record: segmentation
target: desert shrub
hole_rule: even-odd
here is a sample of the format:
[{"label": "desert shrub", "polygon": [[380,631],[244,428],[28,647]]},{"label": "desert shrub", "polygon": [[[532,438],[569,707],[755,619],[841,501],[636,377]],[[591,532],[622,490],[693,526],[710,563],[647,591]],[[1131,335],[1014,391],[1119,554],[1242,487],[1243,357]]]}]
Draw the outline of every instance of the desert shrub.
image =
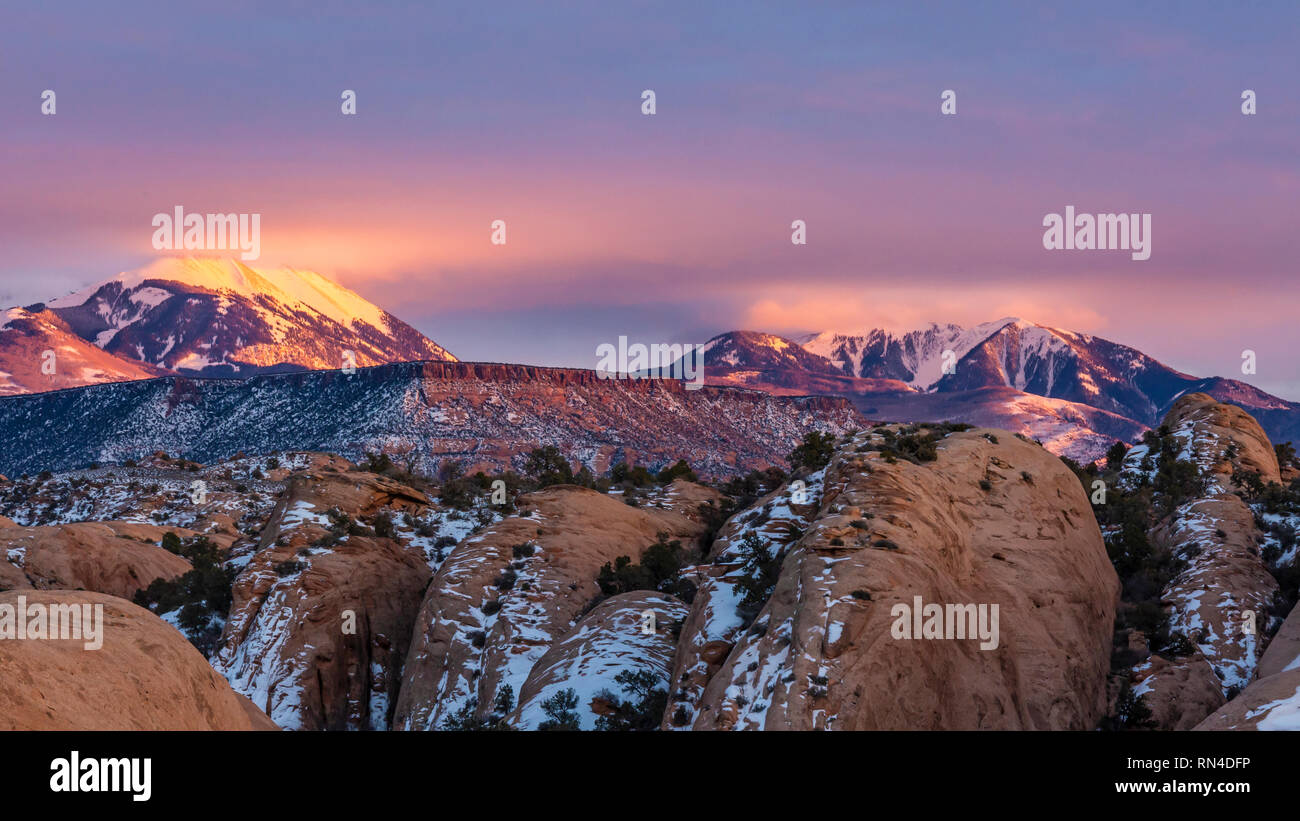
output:
[{"label": "desert shrub", "polygon": [[802,442],[792,450],[787,458],[793,470],[806,469],[814,471],[826,466],[834,453],[835,443],[834,435],[817,431],[812,431],[804,435]]},{"label": "desert shrub", "polygon": [[668,540],[668,533],[660,532],[656,541],[645,549],[639,563],[632,563],[630,556],[620,556],[614,562],[603,565],[597,576],[597,582],[604,596],[611,596],[635,590],[655,590],[693,599],[694,585],[678,578],[679,571],[686,563],[688,555],[679,540]]},{"label": "desert shrub", "polygon": [[396,533],[391,514],[388,510],[380,510],[374,515],[372,525],[376,536],[384,538],[396,538]]},{"label": "desert shrub", "polygon": [[654,589],[654,581],[649,571],[638,564],[634,564],[629,556],[618,556],[613,563],[605,563],[598,573],[597,582],[604,596],[611,596],[634,590]]},{"label": "desert shrub", "polygon": [[155,579],[145,588],[136,593],[134,599],[136,604],[159,614],[180,610],[178,620],[191,642],[207,657],[215,650],[221,627],[212,625],[213,617],[223,617],[228,613],[232,600],[232,586],[235,573],[224,566],[224,552],[203,535],[181,543],[176,552],[191,561],[192,569],[176,579]]},{"label": "desert shrub", "polygon": [[453,478],[442,481],[438,489],[439,499],[443,505],[460,511],[469,510],[474,506],[482,491],[475,480],[458,476]]},{"label": "desert shrub", "polygon": [[1168,642],[1159,650],[1163,654],[1175,657],[1184,657],[1196,654],[1196,648],[1192,641],[1185,635],[1180,632],[1170,633]]},{"label": "desert shrub", "polygon": [[679,478],[694,482],[699,480],[696,475],[684,459],[680,459],[670,467],[666,467],[659,472],[657,479],[660,484],[666,485]]},{"label": "desert shrub", "polygon": [[542,709],[548,718],[537,726],[539,731],[574,731],[580,729],[579,717],[575,711],[578,702],[576,692],[572,689],[566,689],[545,700],[542,704]]},{"label": "desert shrub", "polygon": [[737,545],[743,572],[737,586],[743,593],[738,609],[742,615],[753,617],[767,600],[775,586],[779,576],[782,554],[766,540],[751,531]]},{"label": "desert shrub", "polygon": [[1279,465],[1284,468],[1294,462],[1296,458],[1296,449],[1291,441],[1275,444],[1274,449]]},{"label": "desert shrub", "polygon": [[[414,474],[414,460],[409,458],[404,467],[397,465],[389,454],[381,452],[376,454],[366,453],[357,465],[361,470],[389,477],[410,485],[424,485],[427,480]],[[447,469],[447,461],[440,466],[440,473]]]},{"label": "desert shrub", "polygon": [[546,487],[552,485],[573,483],[574,477],[570,463],[553,444],[532,450],[525,458],[525,473],[536,481],[539,487]]},{"label": "desert shrub", "polygon": [[641,563],[652,575],[656,582],[656,589],[664,583],[675,578],[685,562],[686,552],[679,540],[669,540],[667,532],[659,532],[655,543],[647,547],[642,556]]},{"label": "desert shrub", "polygon": [[715,485],[716,489],[728,496],[736,499],[741,507],[748,507],[755,500],[785,483],[787,477],[784,471],[774,466],[763,471],[751,470],[743,476],[733,476],[723,483]]},{"label": "desert shrub", "polygon": [[1152,485],[1156,492],[1161,494],[1161,510],[1167,514],[1187,500],[1203,493],[1205,482],[1198,469],[1193,463],[1174,459],[1160,459],[1157,464],[1157,472],[1152,481]]},{"label": "desert shrub", "polygon": [[170,552],[179,555],[182,551],[182,544],[180,539],[175,532],[168,531],[161,540],[161,546]]},{"label": "desert shrub", "polygon": [[292,559],[274,563],[273,568],[278,575],[282,577],[288,576],[301,571],[307,566],[305,563]]},{"label": "desert shrub", "polygon": [[644,466],[636,465],[630,465],[626,462],[620,462],[611,469],[610,479],[615,484],[624,486],[647,487],[655,484],[656,478]]},{"label": "desert shrub", "polygon": [[489,715],[481,719],[476,717],[478,702],[477,697],[472,697],[455,712],[444,719],[440,729],[446,731],[508,731],[512,729],[507,725],[505,720],[514,709],[514,695],[512,686],[504,683],[500,688]]},{"label": "desert shrub", "polygon": [[667,705],[668,697],[667,690],[661,687],[659,678],[654,673],[646,671],[633,672],[625,670],[614,677],[628,697],[621,699],[606,691],[600,695],[612,708],[613,712],[598,717],[595,726],[599,731],[650,731],[657,730]]},{"label": "desert shrub", "polygon": [[881,450],[893,456],[916,463],[934,461],[937,457],[937,449],[936,444],[939,438],[933,433],[902,435],[893,439],[893,447]]},{"label": "desert shrub", "polygon": [[1168,643],[1169,639],[1168,623],[1169,619],[1167,612],[1158,600],[1149,599],[1127,608],[1121,608],[1117,620],[1117,626],[1141,631],[1151,647],[1161,647]]},{"label": "desert shrub", "polygon": [[1140,696],[1135,694],[1126,681],[1117,702],[1113,729],[1126,730],[1153,729],[1155,725],[1152,712]]},{"label": "desert shrub", "polygon": [[1112,445],[1106,452],[1105,456],[1107,469],[1113,471],[1119,471],[1129,448],[1124,442],[1117,440]]},{"label": "desert shrub", "polygon": [[1284,619],[1300,601],[1300,561],[1293,561],[1286,565],[1269,564],[1268,569],[1278,583],[1278,589],[1275,593],[1269,610],[1272,614]]}]

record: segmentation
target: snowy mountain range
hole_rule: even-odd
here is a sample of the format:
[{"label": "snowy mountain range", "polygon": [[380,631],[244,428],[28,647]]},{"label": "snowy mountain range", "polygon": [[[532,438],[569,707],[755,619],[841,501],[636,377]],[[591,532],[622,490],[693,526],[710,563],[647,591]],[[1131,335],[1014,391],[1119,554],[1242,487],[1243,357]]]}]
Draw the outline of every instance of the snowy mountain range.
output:
[{"label": "snowy mountain range", "polygon": [[849,397],[870,418],[900,421],[952,420],[1008,429],[1039,439],[1053,451],[1078,459],[1095,460],[1115,438],[1131,440],[1160,419],[1180,396],[1198,391],[1243,407],[1257,417],[1274,442],[1300,438],[1300,404],[1277,398],[1243,382],[1218,377],[1200,378],[1174,370],[1136,349],[1104,339],[1010,317],[968,328],[946,323],[898,334],[876,329],[857,334],[820,333],[791,338],[739,330],[713,337],[705,346],[705,379],[707,384],[741,386],[782,394],[807,391]]},{"label": "snowy mountain range", "polygon": [[[874,329],[852,334],[825,332],[790,338],[755,331],[733,331],[716,336],[705,345],[705,381],[709,385],[753,389],[777,396],[847,397],[865,419],[896,421],[956,421],[1007,429],[1039,440],[1053,451],[1085,462],[1099,458],[1116,439],[1132,441],[1157,422],[1181,395],[1199,391],[1249,410],[1274,441],[1300,440],[1300,406],[1236,380],[1197,377],[1174,370],[1136,349],[1104,339],[1010,317],[968,328],[946,323],[900,333]],[[381,308],[314,272],[283,268],[254,269],[231,259],[165,258],[52,301],[9,310],[0,316],[0,395],[34,393],[56,389],[169,376],[226,378],[415,362],[457,362],[448,351]],[[516,422],[545,438],[545,421],[521,406]],[[530,378],[541,370],[518,366],[509,378]]]},{"label": "snowy mountain range", "polygon": [[6,312],[0,327],[0,394],[16,394],[110,381],[123,381],[167,374],[245,377],[260,373],[370,366],[400,361],[457,361],[450,353],[386,311],[314,272],[287,268],[255,269],[231,259],[163,258],[142,269],[126,272],[67,296]]}]

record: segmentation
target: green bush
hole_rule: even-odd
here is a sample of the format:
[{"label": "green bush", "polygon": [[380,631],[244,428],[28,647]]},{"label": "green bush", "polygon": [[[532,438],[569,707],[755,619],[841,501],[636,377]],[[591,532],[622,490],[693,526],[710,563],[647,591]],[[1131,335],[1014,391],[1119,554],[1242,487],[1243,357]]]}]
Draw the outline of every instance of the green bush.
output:
[{"label": "green bush", "polygon": [[601,696],[614,708],[612,713],[599,716],[596,720],[596,729],[602,731],[650,731],[657,730],[667,706],[668,696],[667,690],[660,687],[660,680],[654,673],[646,671],[633,672],[624,670],[615,676],[615,680],[629,697],[621,699],[605,691]]},{"label": "green bush", "polygon": [[447,731],[508,731],[512,729],[506,723],[507,718],[514,708],[514,699],[513,688],[508,684],[503,684],[499,690],[490,714],[482,719],[476,717],[478,702],[477,697],[471,697],[459,710],[445,718],[440,729]]},{"label": "green bush", "polygon": [[1106,452],[1105,456],[1106,460],[1107,469],[1114,471],[1120,470],[1124,459],[1128,451],[1128,447],[1124,442],[1117,440]]},{"label": "green bush", "polygon": [[570,464],[555,446],[548,445],[532,450],[525,459],[525,473],[536,481],[540,488],[558,484],[573,484],[574,476]]},{"label": "green bush", "polygon": [[482,494],[482,490],[474,479],[462,477],[455,477],[450,479],[443,480],[438,489],[439,499],[444,506],[463,511],[471,509]]},{"label": "green bush", "polygon": [[1155,729],[1155,724],[1152,713],[1141,697],[1135,694],[1126,682],[1120,695],[1117,704],[1114,729],[1136,730],[1141,729]]},{"label": "green bush", "polygon": [[827,465],[833,455],[836,441],[834,435],[817,431],[811,431],[804,436],[800,445],[796,446],[787,458],[792,470],[807,469],[813,471],[819,470]]},{"label": "green bush", "polygon": [[1296,447],[1289,441],[1284,443],[1275,444],[1274,447],[1279,466],[1284,468],[1294,462],[1296,457]]},{"label": "green bush", "polygon": [[307,565],[305,563],[292,559],[274,563],[273,568],[278,575],[282,577],[291,575],[305,569]]},{"label": "green bush", "polygon": [[644,550],[640,563],[633,563],[628,555],[617,557],[614,563],[605,563],[598,573],[597,582],[604,596],[611,596],[636,590],[653,590],[672,593],[678,592],[678,573],[687,561],[687,552],[678,540],[668,540],[668,533],[660,532],[657,541]]},{"label": "green bush", "polygon": [[180,539],[175,532],[168,531],[161,540],[161,546],[170,552],[179,555],[182,551],[182,544]]},{"label": "green bush", "polygon": [[573,689],[567,689],[556,694],[542,703],[542,709],[549,718],[539,724],[538,730],[545,731],[575,731],[580,729],[580,723],[579,718],[575,710],[577,706],[577,695]]},{"label": "green bush", "polygon": [[746,534],[737,545],[737,551],[741,559],[743,573],[737,585],[743,594],[738,608],[742,615],[753,616],[768,599],[778,580],[782,557],[781,553],[765,539],[751,531]]},{"label": "green bush", "polygon": [[[199,536],[181,544],[175,552],[191,561],[192,569],[176,579],[156,579],[133,596],[136,604],[159,614],[180,610],[178,619],[193,644],[207,657],[215,651],[221,628],[209,626],[213,617],[225,617],[231,607],[234,572],[225,568],[223,551],[205,536]],[[164,542],[171,542],[164,536]]]},{"label": "green bush", "polygon": [[690,715],[685,706],[686,705],[679,705],[674,712],[672,716],[672,724],[676,727],[685,727],[690,721]]},{"label": "green bush", "polygon": [[692,482],[698,481],[697,477],[688,464],[684,459],[680,459],[675,464],[660,471],[657,477],[659,483],[665,485],[669,484],[679,478],[685,479]]}]

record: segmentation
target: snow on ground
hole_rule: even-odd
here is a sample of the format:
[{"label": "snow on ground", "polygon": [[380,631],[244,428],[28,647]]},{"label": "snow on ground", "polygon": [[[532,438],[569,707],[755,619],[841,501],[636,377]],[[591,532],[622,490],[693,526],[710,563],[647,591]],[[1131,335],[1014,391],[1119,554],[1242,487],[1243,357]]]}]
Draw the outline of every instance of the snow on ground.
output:
[{"label": "snow on ground", "polygon": [[517,729],[533,730],[548,719],[543,706],[546,701],[567,690],[573,690],[577,697],[577,712],[581,730],[595,730],[597,715],[588,707],[595,698],[608,698],[623,702],[628,696],[615,678],[621,673],[653,673],[664,691],[672,685],[665,670],[670,668],[672,654],[661,635],[641,632],[642,609],[647,609],[654,613],[657,624],[665,624],[686,615],[687,608],[670,596],[646,598],[643,608],[618,610],[614,619],[598,624],[589,624],[568,634],[548,650],[548,655],[560,657],[548,666],[536,665],[530,672],[550,682],[520,705],[510,724]]},{"label": "snow on ground", "polygon": [[1247,713],[1246,718],[1251,719],[1261,715],[1265,716],[1256,725],[1256,730],[1267,731],[1300,731],[1300,687],[1296,687],[1296,693],[1287,698],[1267,703]]},{"label": "snow on ground", "polygon": [[325,512],[317,510],[315,505],[308,501],[299,499],[282,514],[280,521],[280,532],[285,533],[306,524],[314,524],[327,529],[330,525],[329,517]]},{"label": "snow on ground", "polygon": [[228,680],[234,690],[246,696],[265,711],[276,724],[285,729],[297,729],[300,725],[300,710],[304,684],[303,673],[307,670],[313,648],[306,644],[296,657],[281,658],[280,653],[293,629],[294,608],[288,605],[282,577],[255,613],[244,640],[232,648],[224,647],[210,660],[213,668]]},{"label": "snow on ground", "polygon": [[78,522],[110,520],[202,530],[201,520],[220,513],[240,524],[263,520],[270,512],[283,484],[264,480],[222,478],[226,465],[222,464],[196,471],[174,468],[112,466],[64,472],[41,478],[16,481],[0,490],[0,512],[22,526],[60,525]]},{"label": "snow on ground", "polygon": [[[715,641],[734,642],[745,625],[745,617],[740,613],[745,592],[740,583],[748,575],[744,565],[746,537],[755,536],[769,550],[783,552],[789,547],[791,526],[801,533],[806,529],[820,507],[824,489],[825,469],[805,477],[802,489],[788,482],[767,501],[736,514],[727,524],[715,547],[712,572],[683,571],[699,584],[695,601],[702,614],[698,630],[689,637],[683,636],[684,645],[698,648]],[[703,689],[692,685],[679,688],[688,691],[687,699],[677,699],[690,719],[677,729],[689,729],[695,718],[695,705]],[[683,670],[694,681],[703,681],[707,676],[708,663],[702,658],[697,658],[692,666]],[[752,698],[749,705],[750,712],[756,709]]]}]

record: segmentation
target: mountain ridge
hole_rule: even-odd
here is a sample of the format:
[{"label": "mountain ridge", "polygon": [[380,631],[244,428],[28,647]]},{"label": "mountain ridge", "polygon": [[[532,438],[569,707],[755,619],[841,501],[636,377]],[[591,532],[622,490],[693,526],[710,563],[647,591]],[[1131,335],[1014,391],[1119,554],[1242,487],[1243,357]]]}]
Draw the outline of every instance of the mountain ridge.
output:
[{"label": "mountain ridge", "polygon": [[[256,269],[236,260],[219,258],[165,257],[139,269],[124,272],[61,297],[28,307],[57,321],[59,332],[46,331],[48,351],[61,345],[79,349],[73,337],[99,349],[114,360],[104,360],[103,378],[65,374],[61,386],[140,378],[140,371],[195,376],[251,376],[259,373],[384,364],[397,361],[456,360],[451,353],[387,311],[314,271],[285,267]],[[17,348],[14,335],[1,333],[10,323],[0,327],[0,371],[11,373],[30,365],[31,347]],[[10,380],[9,393],[34,392],[40,382]]]},{"label": "mountain ridge", "polygon": [[[752,331],[733,331],[717,335],[705,345],[705,382],[788,393],[792,385],[850,398],[867,417],[895,421],[963,421],[1010,429],[1042,440],[1059,454],[1090,462],[1102,456],[1106,439],[1133,438],[1158,422],[1180,396],[1200,391],[1256,412],[1271,438],[1277,441],[1300,438],[1300,406],[1241,381],[1218,376],[1200,378],[1177,370],[1132,347],[1096,336],[1054,328],[1009,316],[971,328],[933,323],[921,330],[900,332],[872,329],[859,333],[821,332],[788,337]],[[1053,433],[1061,418],[1104,420],[1101,431],[1083,424],[1077,437]],[[1038,422],[1025,415],[1036,403],[1041,409]]]},{"label": "mountain ridge", "polygon": [[[1180,396],[1199,391],[1250,409],[1274,441],[1300,440],[1300,406],[1235,379],[1193,376],[1170,367],[1134,347],[1010,316],[969,327],[936,321],[916,330],[827,331],[789,336],[742,329],[716,335],[704,345],[705,384],[754,390],[781,397],[826,396],[847,398],[864,417],[892,421],[960,421],[1005,428],[1039,440],[1058,453],[1083,462],[1095,461],[1116,438],[1132,441],[1158,422]],[[7,311],[0,325],[0,396],[164,377],[245,379],[265,374],[363,368],[399,362],[456,362],[452,353],[366,299],[314,272],[288,267],[254,268],[232,259],[166,257],[53,300]],[[534,379],[539,366],[475,363],[518,368],[499,372]]]},{"label": "mountain ridge", "polygon": [[866,422],[844,398],[824,396],[779,397],[760,391],[708,387],[692,391],[676,380],[606,380],[593,371],[539,366],[431,361],[394,363],[356,369],[263,374],[248,378],[167,376],[10,397],[0,400],[0,433],[10,445],[0,455],[0,473],[12,475],[136,460],[160,450],[205,463],[241,452],[330,451],[359,459],[371,452],[386,452],[432,474],[447,460],[460,461],[466,469],[521,469],[524,455],[538,446],[555,445],[572,463],[586,465],[599,474],[621,460],[658,468],[686,457],[702,475],[724,475],[779,464],[808,431],[818,430],[839,434]]}]

